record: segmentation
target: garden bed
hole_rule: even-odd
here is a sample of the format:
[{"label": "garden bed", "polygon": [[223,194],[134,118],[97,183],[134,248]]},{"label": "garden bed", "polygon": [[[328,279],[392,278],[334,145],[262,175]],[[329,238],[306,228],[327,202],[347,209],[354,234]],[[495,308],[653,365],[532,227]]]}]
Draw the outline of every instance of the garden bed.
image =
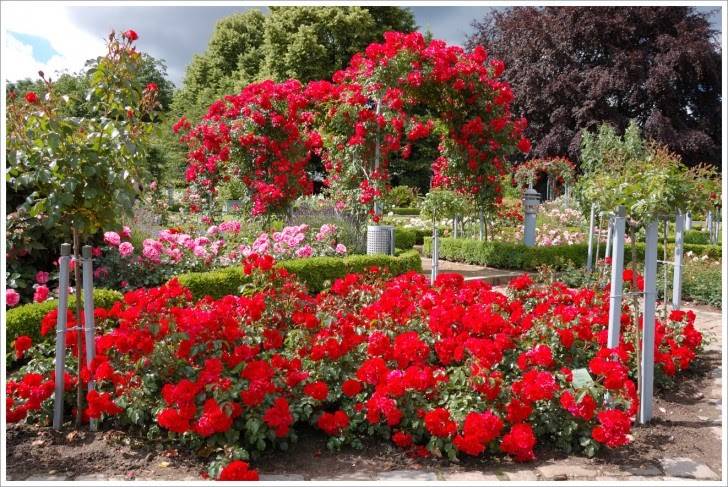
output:
[{"label": "garden bed", "polygon": [[[368,442],[362,450],[346,448],[337,453],[326,449],[327,435],[310,428],[301,430],[298,442],[285,452],[277,451],[264,454],[255,464],[261,469],[261,480],[375,480],[388,471],[419,471],[423,476],[434,475],[443,480],[470,472],[472,481],[485,479],[471,474],[476,471],[505,480],[516,477],[538,479],[539,467],[562,466],[564,471],[573,473],[575,465],[605,476],[663,477],[659,462],[662,458],[687,457],[708,467],[720,476],[722,470],[720,438],[711,428],[720,427],[720,410],[706,403],[715,387],[715,369],[720,366],[720,352],[708,351],[680,381],[677,390],[659,390],[655,399],[655,419],[649,426],[635,429],[633,443],[620,450],[605,450],[593,458],[566,456],[561,452],[542,447],[536,449],[538,461],[525,465],[514,463],[506,457],[478,459],[466,458],[458,464],[414,457],[388,443],[376,441]],[[168,448],[159,443],[150,443],[121,430],[107,430],[95,433],[67,428],[57,433],[46,427],[9,424],[7,432],[7,470],[9,479],[128,480],[199,480],[200,473],[206,470],[207,460],[182,450]]]}]

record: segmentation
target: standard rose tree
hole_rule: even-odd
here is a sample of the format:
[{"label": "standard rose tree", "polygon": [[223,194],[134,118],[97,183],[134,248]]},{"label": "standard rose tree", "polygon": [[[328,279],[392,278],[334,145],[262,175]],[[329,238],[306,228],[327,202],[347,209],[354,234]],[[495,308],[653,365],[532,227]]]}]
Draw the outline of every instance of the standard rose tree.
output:
[{"label": "standard rose tree", "polygon": [[[31,91],[22,98],[10,97],[7,118],[7,184],[17,193],[27,195],[17,212],[37,219],[47,229],[61,228],[73,238],[75,262],[80,262],[80,249],[86,237],[102,229],[114,226],[123,214],[130,213],[141,181],[143,164],[154,115],[157,108],[157,87],[152,83],[144,87],[138,80],[138,71],[142,65],[142,56],[133,45],[138,36],[135,31],[129,30],[118,36],[112,32],[108,39],[106,55],[93,60],[88,71],[89,89],[86,97],[90,111],[83,117],[72,117],[64,114],[63,105],[71,102],[68,97],[57,94],[51,80],[39,72],[47,90],[43,98]],[[80,289],[80,265],[75,265],[75,288]],[[80,323],[81,299],[76,299],[76,315]],[[45,292],[38,287],[36,300],[44,299]],[[81,351],[79,333],[77,351]],[[80,422],[80,409],[76,421]]]},{"label": "standard rose tree", "polygon": [[392,158],[409,158],[416,144],[433,135],[439,140],[438,155],[432,163],[433,186],[449,188],[472,195],[480,208],[488,207],[501,197],[500,178],[507,170],[506,157],[518,149],[527,153],[531,143],[521,135],[526,126],[526,120],[512,115],[510,105],[513,95],[508,84],[500,79],[505,67],[499,60],[490,60],[481,46],[469,53],[439,40],[426,41],[420,33],[407,34],[387,32],[383,43],[370,45],[365,51],[354,56],[346,70],[335,73],[332,86],[317,84],[315,93],[325,108],[322,132],[325,139],[324,163],[329,176],[327,181],[335,197],[351,206],[358,204],[367,206],[371,215],[376,218],[372,203],[387,190],[389,178],[388,165]]}]

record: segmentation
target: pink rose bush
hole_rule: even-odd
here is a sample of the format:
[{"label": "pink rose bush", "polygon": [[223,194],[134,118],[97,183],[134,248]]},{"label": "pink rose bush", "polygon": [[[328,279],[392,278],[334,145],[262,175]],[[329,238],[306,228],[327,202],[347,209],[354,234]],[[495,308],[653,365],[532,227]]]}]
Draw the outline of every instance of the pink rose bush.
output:
[{"label": "pink rose bush", "polygon": [[101,249],[101,256],[95,263],[94,275],[97,286],[126,289],[161,284],[177,274],[200,271],[236,265],[244,258],[254,254],[271,256],[278,260],[324,256],[343,256],[347,254],[347,247],[338,241],[338,230],[335,225],[325,224],[316,230],[305,225],[289,226],[272,233],[262,232],[252,242],[242,235],[242,225],[240,221],[230,220],[209,227],[197,235],[192,235],[175,228],[163,229],[153,238],[146,238],[139,249],[130,242],[131,231],[127,226],[120,232],[108,231],[103,234],[106,246]]}]

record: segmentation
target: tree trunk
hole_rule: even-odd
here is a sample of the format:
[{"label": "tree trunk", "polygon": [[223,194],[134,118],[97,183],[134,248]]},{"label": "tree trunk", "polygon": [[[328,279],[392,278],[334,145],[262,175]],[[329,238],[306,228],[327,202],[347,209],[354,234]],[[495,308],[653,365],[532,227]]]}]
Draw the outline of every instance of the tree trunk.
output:
[{"label": "tree trunk", "polygon": [[78,376],[76,404],[77,411],[75,421],[77,427],[80,427],[82,423],[83,399],[83,389],[81,375],[83,365],[83,336],[82,329],[83,325],[82,312],[82,304],[81,300],[82,292],[81,264],[80,251],[80,236],[78,230],[74,224],[73,231],[74,269],[76,321],[77,351],[78,371],[77,369]]}]

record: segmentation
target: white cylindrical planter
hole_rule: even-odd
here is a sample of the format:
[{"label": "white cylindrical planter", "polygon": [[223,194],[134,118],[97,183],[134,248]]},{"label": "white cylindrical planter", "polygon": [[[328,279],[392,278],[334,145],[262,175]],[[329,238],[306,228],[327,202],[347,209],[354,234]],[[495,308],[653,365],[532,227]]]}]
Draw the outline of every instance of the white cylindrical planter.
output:
[{"label": "white cylindrical planter", "polygon": [[[59,259],[59,292],[58,311],[56,329],[55,372],[55,390],[54,394],[53,429],[60,429],[63,421],[63,402],[65,362],[65,339],[70,275],[69,268],[71,248],[70,244],[65,243],[61,245],[61,256]],[[78,295],[76,299],[81,299]]]},{"label": "white cylindrical planter", "polygon": [[644,272],[643,335],[641,361],[640,397],[639,422],[644,425],[652,419],[653,401],[654,357],[656,290],[658,223],[654,221],[648,224],[646,230],[646,242]]},{"label": "white cylindrical planter", "polygon": [[607,348],[614,348],[618,346],[620,333],[620,323],[622,311],[622,298],[623,284],[622,286],[624,251],[624,242],[626,211],[624,207],[620,206],[617,210],[614,216],[614,235],[612,257],[609,318],[608,325],[608,333]]},{"label": "white cylindrical planter", "polygon": [[524,213],[524,245],[528,247],[534,247],[536,240],[536,219],[540,200],[540,196],[538,192],[531,188],[529,188],[524,191],[523,201]]},{"label": "white cylindrical planter", "polygon": [[687,212],[685,215],[685,225],[684,229],[687,231],[692,229],[692,217],[690,212]]},{"label": "white cylindrical planter", "polygon": [[381,254],[390,255],[394,254],[393,235],[394,231],[394,227],[385,225],[369,225],[367,228],[367,255]]}]

